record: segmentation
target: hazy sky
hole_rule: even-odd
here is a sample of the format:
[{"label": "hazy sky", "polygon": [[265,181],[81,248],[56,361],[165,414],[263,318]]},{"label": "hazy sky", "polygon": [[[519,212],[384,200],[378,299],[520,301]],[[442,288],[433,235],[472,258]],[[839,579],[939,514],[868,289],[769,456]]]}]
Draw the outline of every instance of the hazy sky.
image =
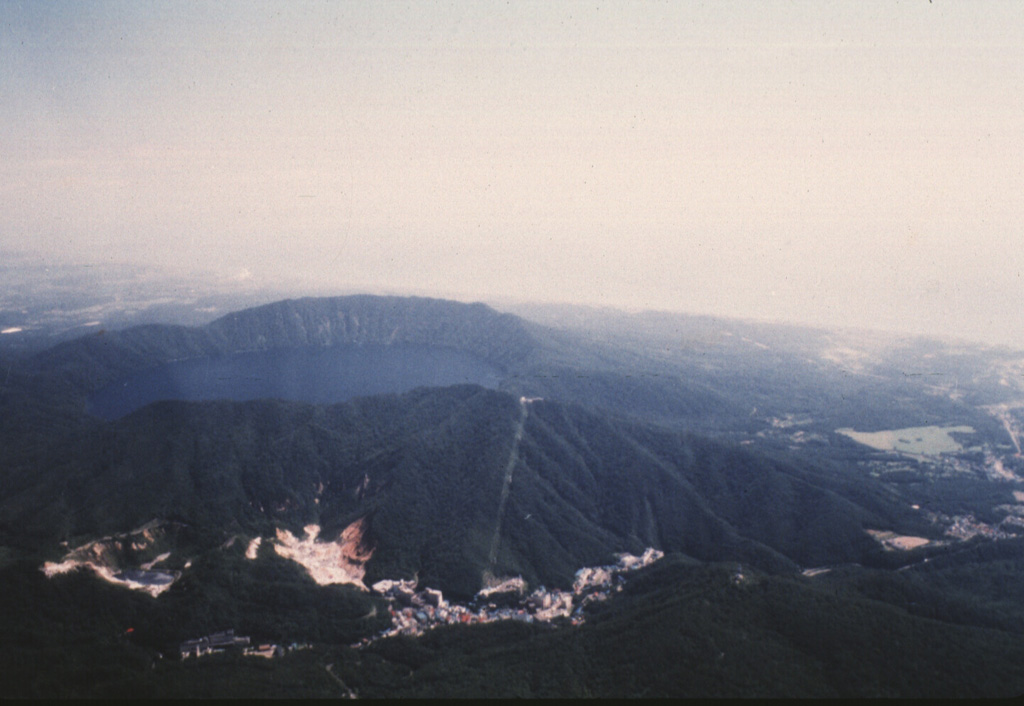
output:
[{"label": "hazy sky", "polygon": [[251,273],[260,282],[286,276],[340,287],[561,301],[935,332],[1024,344],[1024,3],[933,0],[870,2],[339,2],[72,2],[0,0],[0,247],[96,262],[127,261]]}]

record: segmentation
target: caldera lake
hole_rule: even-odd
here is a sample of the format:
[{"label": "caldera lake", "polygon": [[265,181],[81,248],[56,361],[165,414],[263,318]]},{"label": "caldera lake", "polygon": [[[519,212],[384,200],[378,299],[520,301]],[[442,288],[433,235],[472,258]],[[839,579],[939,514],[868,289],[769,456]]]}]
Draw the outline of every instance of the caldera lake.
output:
[{"label": "caldera lake", "polygon": [[186,401],[276,399],[326,404],[342,402],[356,397],[405,392],[416,388],[473,384],[496,389],[501,379],[501,370],[481,359],[461,350],[414,344],[349,344],[330,347],[273,349],[177,361],[142,370],[100,389],[88,398],[86,409],[91,415],[108,420],[117,419],[150,403],[162,400],[182,400]]}]

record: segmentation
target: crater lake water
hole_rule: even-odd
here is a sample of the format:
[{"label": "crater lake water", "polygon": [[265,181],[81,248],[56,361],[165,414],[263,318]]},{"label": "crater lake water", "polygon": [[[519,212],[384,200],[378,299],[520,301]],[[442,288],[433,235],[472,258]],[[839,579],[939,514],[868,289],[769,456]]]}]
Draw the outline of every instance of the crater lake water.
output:
[{"label": "crater lake water", "polygon": [[454,349],[411,344],[388,345],[355,344],[324,348],[274,349],[179,361],[140,371],[97,391],[87,401],[87,412],[107,420],[117,419],[150,403],[161,400],[179,400],[194,401],[223,399],[240,401],[266,398],[326,404],[341,402],[355,397],[402,392],[421,387],[470,383],[492,388],[497,387],[501,376],[497,368],[477,357]]}]

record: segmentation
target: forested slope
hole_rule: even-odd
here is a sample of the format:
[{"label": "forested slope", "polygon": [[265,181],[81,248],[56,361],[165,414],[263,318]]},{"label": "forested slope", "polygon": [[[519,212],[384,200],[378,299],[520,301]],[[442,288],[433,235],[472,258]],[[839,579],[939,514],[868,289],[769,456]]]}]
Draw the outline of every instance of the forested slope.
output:
[{"label": "forested slope", "polygon": [[[369,565],[370,578],[412,576],[463,595],[477,591],[483,570],[524,576],[528,581],[565,585],[577,567],[599,563],[616,551],[639,551],[650,545],[708,560],[737,559],[777,571],[826,562],[859,561],[877,549],[863,529],[898,524],[906,514],[882,492],[861,492],[855,501],[843,496],[848,487],[811,466],[776,460],[680,432],[605,418],[582,409],[544,401],[524,403],[505,393],[470,385],[361,399],[331,407],[274,401],[153,404],[116,422],[91,424],[54,441],[5,473],[16,479],[0,498],[0,529],[38,545],[130,529],[156,518],[181,522],[209,533],[212,544],[230,532],[268,536],[279,526],[299,531],[304,524],[318,523],[329,538],[357,519],[366,517],[375,554]],[[494,567],[487,564],[506,467],[513,469]],[[528,408],[522,440],[510,464],[514,431],[525,403]]]}]

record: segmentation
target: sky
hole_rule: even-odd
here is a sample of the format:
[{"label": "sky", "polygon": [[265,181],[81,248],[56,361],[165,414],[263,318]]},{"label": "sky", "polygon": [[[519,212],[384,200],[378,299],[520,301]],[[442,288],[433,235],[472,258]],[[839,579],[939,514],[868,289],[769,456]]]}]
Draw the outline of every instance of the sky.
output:
[{"label": "sky", "polygon": [[192,273],[211,269],[261,282],[486,299],[551,301],[937,334],[1024,346],[1024,5],[1016,1],[658,2],[81,2],[0,0],[0,249],[69,262],[149,264]]}]

